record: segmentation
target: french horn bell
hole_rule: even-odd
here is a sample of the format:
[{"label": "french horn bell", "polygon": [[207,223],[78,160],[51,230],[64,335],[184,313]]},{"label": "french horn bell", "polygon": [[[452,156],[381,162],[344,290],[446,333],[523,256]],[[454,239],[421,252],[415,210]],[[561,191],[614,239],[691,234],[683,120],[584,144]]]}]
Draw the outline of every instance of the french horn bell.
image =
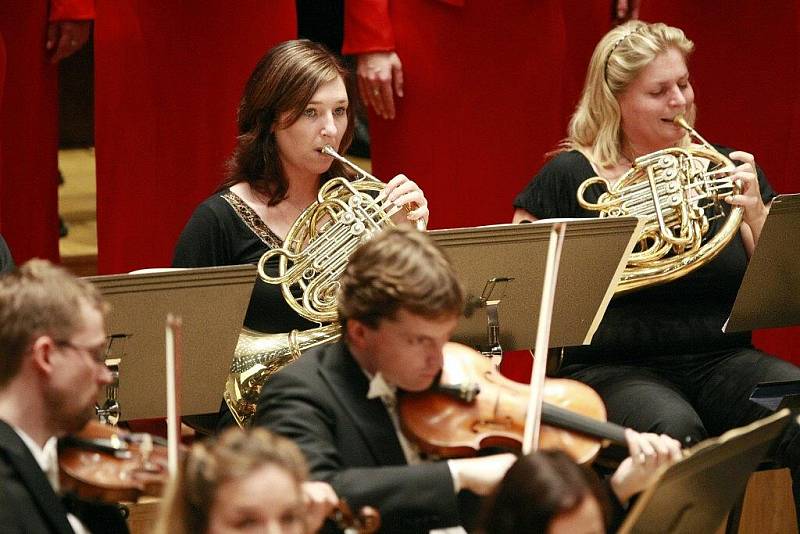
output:
[{"label": "french horn bell", "polygon": [[[359,175],[355,181],[340,176],[329,180],[320,187],[316,201],[304,210],[289,230],[281,248],[272,249],[263,254],[258,264],[258,274],[265,283],[279,285],[284,299],[299,315],[321,326],[303,331],[294,330],[288,333],[266,334],[243,328],[236,347],[223,396],[237,423],[243,427],[251,423],[262,387],[272,374],[301,355],[307,349],[337,340],[342,333],[337,320],[336,302],[340,279],[350,256],[360,244],[384,228],[395,224],[392,217],[402,210],[410,211],[416,208],[416,204],[399,207],[386,201],[384,194],[385,184],[374,176],[340,155],[329,144],[320,151],[346,164]],[[278,272],[274,277],[266,272],[266,265],[273,257],[278,259]],[[416,226],[421,230],[425,230],[425,222],[419,218]]]},{"label": "french horn bell", "polygon": [[[613,185],[604,178],[597,176],[588,179],[581,184],[577,192],[577,200],[582,207],[599,212],[599,217],[634,216],[644,219],[644,225],[618,284],[617,293],[623,293],[650,285],[664,283],[685,275],[711,261],[734,237],[742,221],[743,211],[742,206],[724,207],[722,201],[727,196],[739,194],[741,190],[740,184],[730,178],[736,167],[734,163],[705,140],[680,115],[675,117],[674,122],[684,128],[699,143],[692,143],[687,148],[675,147],[661,150],[636,158],[631,169],[622,175]],[[588,187],[599,183],[606,191],[599,196],[597,202],[589,202],[585,197]],[[712,236],[708,235],[710,220],[725,218],[724,223]]]}]

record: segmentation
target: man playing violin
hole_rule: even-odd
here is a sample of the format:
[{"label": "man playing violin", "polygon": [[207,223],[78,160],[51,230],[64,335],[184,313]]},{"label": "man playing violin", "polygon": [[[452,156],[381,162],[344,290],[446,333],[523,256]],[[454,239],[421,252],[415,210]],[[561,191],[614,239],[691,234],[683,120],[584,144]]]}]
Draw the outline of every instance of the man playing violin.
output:
[{"label": "man playing violin", "polygon": [[[431,387],[443,365],[443,348],[456,327],[464,302],[463,291],[451,266],[438,248],[424,234],[409,228],[391,228],[368,241],[353,254],[340,282],[338,313],[343,330],[343,340],[311,351],[272,376],[263,389],[254,422],[295,440],[308,459],[312,478],[328,481],[352,507],[375,506],[381,514],[382,532],[425,532],[468,524],[477,507],[475,497],[492,492],[516,458],[510,453],[434,462],[423,459],[415,446],[402,434],[395,406],[396,391],[421,391]],[[643,488],[657,467],[680,456],[678,442],[666,437],[629,431],[627,436],[633,459],[624,461],[610,485],[621,502]]]},{"label": "man playing violin", "polygon": [[94,415],[95,400],[100,389],[111,382],[111,374],[104,363],[106,304],[97,290],[90,284],[43,260],[30,260],[19,269],[0,278],[0,528],[4,533],[31,532],[43,533],[128,532],[124,520],[116,507],[60,498],[56,444],[57,437],[80,430]]}]

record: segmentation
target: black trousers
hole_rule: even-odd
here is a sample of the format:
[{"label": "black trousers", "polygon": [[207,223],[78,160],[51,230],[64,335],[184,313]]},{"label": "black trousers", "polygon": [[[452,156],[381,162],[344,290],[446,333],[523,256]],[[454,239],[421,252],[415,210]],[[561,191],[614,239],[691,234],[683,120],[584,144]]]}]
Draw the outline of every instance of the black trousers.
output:
[{"label": "black trousers", "polygon": [[[694,443],[770,415],[770,411],[748,400],[753,388],[758,383],[772,381],[800,380],[800,367],[749,347],[708,353],[650,357],[641,362],[629,362],[617,364],[570,364],[561,369],[561,376],[578,380],[594,387],[605,401],[610,421],[643,432],[664,433],[682,441],[687,439]],[[800,526],[800,428],[796,421],[792,421],[775,447],[772,459],[778,464],[789,468],[792,474],[795,505]]]}]

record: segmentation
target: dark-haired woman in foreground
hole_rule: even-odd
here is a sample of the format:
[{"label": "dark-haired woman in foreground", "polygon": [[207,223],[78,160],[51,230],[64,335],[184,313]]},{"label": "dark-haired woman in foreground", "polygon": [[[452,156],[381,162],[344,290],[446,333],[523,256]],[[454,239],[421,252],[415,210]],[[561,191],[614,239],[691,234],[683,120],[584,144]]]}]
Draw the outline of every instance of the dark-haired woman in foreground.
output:
[{"label": "dark-haired woman in foreground", "polygon": [[571,458],[561,451],[543,451],[520,457],[508,471],[494,494],[489,501],[484,518],[483,534],[545,533],[550,534],[602,534],[608,529],[610,517],[610,506],[608,494],[596,475],[591,471],[576,464]]}]

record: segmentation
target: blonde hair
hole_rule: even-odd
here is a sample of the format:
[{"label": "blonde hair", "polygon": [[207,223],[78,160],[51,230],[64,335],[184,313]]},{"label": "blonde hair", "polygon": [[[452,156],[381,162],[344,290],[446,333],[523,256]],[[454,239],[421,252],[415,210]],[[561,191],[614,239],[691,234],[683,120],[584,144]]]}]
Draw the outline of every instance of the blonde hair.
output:
[{"label": "blonde hair", "polygon": [[[630,21],[609,31],[597,45],[591,58],[581,99],[570,121],[567,138],[561,144],[561,150],[580,150],[589,156],[592,161],[601,166],[615,165],[620,158],[622,142],[621,115],[618,99],[646,66],[650,64],[657,56],[671,49],[676,49],[687,60],[694,47],[693,42],[688,39],[682,30],[660,23],[647,23],[640,21]],[[690,124],[694,122],[695,110],[693,105],[686,117]],[[688,135],[683,141],[688,144]]]},{"label": "blonde hair", "polygon": [[298,488],[307,479],[308,469],[304,458],[298,447],[290,440],[261,428],[243,430],[238,428],[229,428],[218,437],[193,444],[183,461],[179,474],[167,490],[154,534],[202,534],[208,530],[210,518],[208,514],[222,485],[230,481],[243,479],[263,466],[275,466],[285,471],[296,481]]}]

